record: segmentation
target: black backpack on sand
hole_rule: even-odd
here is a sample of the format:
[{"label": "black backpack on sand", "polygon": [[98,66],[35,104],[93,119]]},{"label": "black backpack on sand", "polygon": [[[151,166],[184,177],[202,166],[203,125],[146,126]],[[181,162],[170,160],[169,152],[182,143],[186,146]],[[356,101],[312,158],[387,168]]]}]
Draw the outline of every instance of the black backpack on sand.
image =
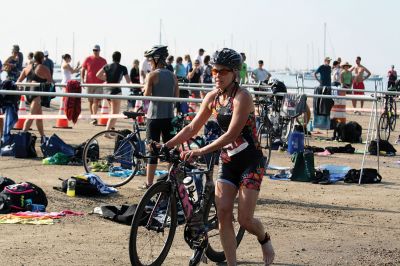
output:
[{"label": "black backpack on sand", "polygon": [[[361,183],[363,184],[380,183],[382,179],[382,176],[378,173],[377,169],[369,168],[364,168],[362,177],[361,179]],[[349,172],[345,175],[344,182],[347,183],[359,183],[359,181],[361,170],[352,169],[348,171]]]},{"label": "black backpack on sand", "polygon": [[32,183],[28,182],[23,182],[15,184],[6,186],[0,194],[0,213],[7,213],[23,211],[27,211],[29,205],[34,204],[38,204],[43,205],[47,208],[48,203],[46,195],[42,189]]}]

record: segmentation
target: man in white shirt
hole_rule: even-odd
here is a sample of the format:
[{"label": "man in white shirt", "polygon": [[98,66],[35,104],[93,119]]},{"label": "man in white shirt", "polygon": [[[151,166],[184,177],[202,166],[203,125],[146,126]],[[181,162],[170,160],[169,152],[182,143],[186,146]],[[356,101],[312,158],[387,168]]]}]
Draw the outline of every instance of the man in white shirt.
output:
[{"label": "man in white shirt", "polygon": [[256,83],[260,83],[259,82],[267,84],[269,79],[271,76],[271,75],[267,70],[263,68],[264,63],[263,60],[259,60],[258,62],[259,66],[257,69],[253,70],[252,75],[251,75],[253,79],[254,79]]},{"label": "man in white shirt", "polygon": [[205,50],[202,48],[200,48],[198,52],[198,55],[196,59],[197,60],[200,62],[200,66],[203,67],[204,65],[204,54]]}]

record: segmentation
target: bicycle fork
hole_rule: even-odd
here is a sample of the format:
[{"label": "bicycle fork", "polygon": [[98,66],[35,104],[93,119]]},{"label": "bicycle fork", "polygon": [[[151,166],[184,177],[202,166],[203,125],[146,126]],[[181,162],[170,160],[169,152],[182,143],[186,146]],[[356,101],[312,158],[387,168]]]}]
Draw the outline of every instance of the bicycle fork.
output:
[{"label": "bicycle fork", "polygon": [[204,221],[206,216],[208,221],[208,213],[204,212],[205,208],[211,203],[211,197],[214,192],[214,183],[211,181],[206,182],[204,192],[200,204],[199,209],[193,217],[189,227],[193,230],[197,231],[195,238],[191,240],[194,251],[192,256],[189,262],[189,266],[194,266],[199,265],[200,262],[207,263],[207,257],[205,256],[205,252],[208,247],[208,227],[207,229]]}]

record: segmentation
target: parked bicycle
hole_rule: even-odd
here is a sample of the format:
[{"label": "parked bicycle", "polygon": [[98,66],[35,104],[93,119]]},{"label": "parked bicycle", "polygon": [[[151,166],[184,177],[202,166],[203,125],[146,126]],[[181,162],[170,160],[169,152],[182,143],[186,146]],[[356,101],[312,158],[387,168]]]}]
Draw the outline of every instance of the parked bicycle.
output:
[{"label": "parked bicycle", "polygon": [[[133,179],[133,178],[139,171],[145,173],[146,166],[144,157],[145,149],[145,144],[141,137],[140,132],[146,130],[140,128],[136,118],[139,117],[144,116],[144,113],[130,112],[122,112],[126,117],[133,120],[133,132],[125,136],[121,131],[111,130],[107,130],[99,132],[86,142],[83,153],[83,165],[87,173],[94,173],[99,176],[108,186],[117,187],[124,185]],[[97,145],[99,149],[99,156],[94,157],[90,155],[90,146]]]},{"label": "parked bicycle", "polygon": [[389,139],[391,132],[395,130],[397,115],[397,107],[395,99],[396,98],[392,95],[387,95],[387,94],[383,97],[384,105],[384,110],[380,117],[378,125],[379,130],[378,131],[378,135],[379,139],[389,140]]},{"label": "parked bicycle", "polygon": [[278,96],[270,96],[262,98],[257,102],[260,122],[259,127],[257,132],[258,140],[262,148],[267,152],[266,157],[267,155],[266,165],[268,166],[270,160],[272,147],[277,141],[281,145],[287,144],[290,135],[297,125],[306,133],[306,126],[307,118],[300,119],[303,114],[306,118],[306,97],[304,94],[296,96],[296,104],[286,103],[286,105],[292,105],[290,106],[286,106],[286,110],[283,110],[283,104],[284,100]]},{"label": "parked bicycle", "polygon": [[[170,162],[171,166],[167,175],[161,178],[146,191],[137,207],[131,226],[129,245],[130,262],[134,265],[162,265],[168,254],[174,238],[177,226],[185,224],[184,235],[185,241],[194,252],[188,265],[198,265],[205,255],[214,262],[225,262],[225,257],[219,236],[217,212],[215,207],[213,173],[215,154],[214,152],[208,160],[205,158],[198,160],[194,163],[189,163],[180,159],[180,152],[175,149],[171,151],[164,150],[157,156]],[[234,218],[237,245],[239,245],[244,234],[244,229],[240,227],[238,221]],[[185,189],[184,179],[190,175],[195,181],[195,190]],[[234,217],[237,217],[237,208]]]},{"label": "parked bicycle", "polygon": [[[83,151],[83,165],[87,173],[94,173],[99,176],[108,186],[117,187],[125,185],[133,179],[135,175],[146,173],[146,161],[149,157],[145,155],[146,151],[146,146],[139,133],[146,130],[140,128],[136,118],[144,116],[144,113],[130,112],[126,111],[122,113],[129,119],[133,119],[133,131],[127,135],[122,131],[110,130],[106,130],[98,133],[88,140]],[[185,126],[187,117],[192,117],[196,113],[189,113],[176,116],[173,120],[174,131],[179,132]],[[181,145],[181,150],[199,149],[203,144],[200,138],[192,138]],[[98,156],[91,156],[91,147],[98,146]]]}]

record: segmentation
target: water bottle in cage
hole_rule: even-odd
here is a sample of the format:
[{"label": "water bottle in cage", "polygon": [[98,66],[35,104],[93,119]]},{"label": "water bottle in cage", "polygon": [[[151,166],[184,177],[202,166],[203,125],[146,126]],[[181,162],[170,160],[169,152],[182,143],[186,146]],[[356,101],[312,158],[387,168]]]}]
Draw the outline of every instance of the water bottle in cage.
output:
[{"label": "water bottle in cage", "polygon": [[194,180],[191,176],[187,176],[183,181],[183,183],[185,186],[187,192],[193,203],[196,203],[198,200],[198,195],[196,186],[196,182]]}]

